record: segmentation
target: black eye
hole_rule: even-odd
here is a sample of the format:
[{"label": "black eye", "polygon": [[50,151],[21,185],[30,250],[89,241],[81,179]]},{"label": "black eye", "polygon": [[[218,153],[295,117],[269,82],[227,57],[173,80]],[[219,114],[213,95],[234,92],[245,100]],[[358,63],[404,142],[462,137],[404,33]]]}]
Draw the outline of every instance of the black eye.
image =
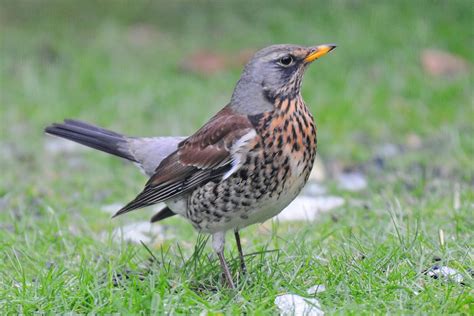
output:
[{"label": "black eye", "polygon": [[279,64],[283,66],[288,66],[292,64],[294,60],[293,57],[294,56],[288,55],[286,56],[285,56],[281,58],[280,57]]}]

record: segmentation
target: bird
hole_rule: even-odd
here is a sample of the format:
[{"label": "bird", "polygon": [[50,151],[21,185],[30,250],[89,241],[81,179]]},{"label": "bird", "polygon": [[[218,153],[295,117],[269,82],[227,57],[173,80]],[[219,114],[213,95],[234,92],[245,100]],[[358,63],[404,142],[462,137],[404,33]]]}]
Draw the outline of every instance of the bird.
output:
[{"label": "bird", "polygon": [[115,217],[131,211],[163,202],[167,205],[151,218],[151,222],[156,222],[177,214],[188,220],[196,230],[212,236],[212,247],[219,259],[224,280],[228,287],[235,288],[235,284],[224,256],[225,235],[229,231],[233,231],[236,240],[242,272],[246,271],[239,231],[252,224],[264,222],[281,212],[298,194],[308,180],[315,159],[317,146],[317,131],[313,117],[301,94],[302,79],[306,70],[311,63],[335,49],[337,45],[327,44],[312,46],[304,46],[289,44],[280,44],[266,47],[256,52],[245,66],[227,105],[191,136],[145,137],[129,137],[82,121],[67,119],[62,123],[54,123],[44,129],[47,134],[58,136],[125,159],[135,163],[149,178],[143,190],[130,202],[115,213]]}]

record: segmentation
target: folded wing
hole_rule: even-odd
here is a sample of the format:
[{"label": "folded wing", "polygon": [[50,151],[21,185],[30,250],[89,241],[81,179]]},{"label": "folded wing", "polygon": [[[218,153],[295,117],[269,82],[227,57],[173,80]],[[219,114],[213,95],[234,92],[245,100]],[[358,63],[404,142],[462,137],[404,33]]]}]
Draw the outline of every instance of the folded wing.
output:
[{"label": "folded wing", "polygon": [[164,159],[156,169],[154,175],[150,178],[142,192],[132,201],[116,213],[114,217],[133,210],[155,204],[173,198],[209,181],[225,179],[237,171],[245,160],[248,153],[257,142],[257,134],[252,124],[247,116],[236,113],[228,107],[226,107],[215,115],[210,121],[194,134],[180,143],[177,150]]}]

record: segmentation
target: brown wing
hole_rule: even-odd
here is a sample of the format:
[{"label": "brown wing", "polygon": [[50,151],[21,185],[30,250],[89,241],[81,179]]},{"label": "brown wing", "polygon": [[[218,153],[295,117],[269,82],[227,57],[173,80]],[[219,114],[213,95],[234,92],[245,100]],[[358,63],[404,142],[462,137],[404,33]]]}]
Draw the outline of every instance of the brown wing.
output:
[{"label": "brown wing", "polygon": [[219,112],[205,125],[194,134],[179,144],[178,149],[162,161],[155,171],[154,175],[150,178],[142,192],[132,201],[116,213],[114,217],[132,210],[161,202],[183,193],[211,180],[229,176],[232,173],[239,169],[243,154],[244,156],[255,142],[256,133],[252,124],[247,116],[236,113],[227,106]]}]

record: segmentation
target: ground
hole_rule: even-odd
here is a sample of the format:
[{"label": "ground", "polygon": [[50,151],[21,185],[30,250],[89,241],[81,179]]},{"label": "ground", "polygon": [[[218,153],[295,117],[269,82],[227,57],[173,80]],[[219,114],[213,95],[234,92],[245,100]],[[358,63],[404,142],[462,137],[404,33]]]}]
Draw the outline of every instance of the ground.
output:
[{"label": "ground", "polygon": [[[474,314],[473,271],[474,149],[472,62],[473,11],[471,1],[399,1],[395,2],[317,1],[172,2],[127,2],[18,1],[0,1],[0,254],[0,314],[65,313],[181,313],[270,314],[278,311],[274,302],[277,295],[290,293],[317,299],[326,314]],[[241,231],[250,274],[239,277],[236,248],[229,234],[226,252],[239,287],[236,291],[227,290],[220,282],[219,264],[206,243],[206,236],[198,236],[186,222],[177,218],[166,220],[160,225],[160,237],[137,244],[122,240],[112,233],[121,225],[148,220],[152,210],[142,210],[112,221],[103,206],[126,203],[140,191],[146,179],[131,165],[107,155],[54,142],[41,132],[47,124],[67,118],[75,118],[134,135],[188,135],[227,102],[248,53],[269,44],[286,42],[310,45],[331,42],[339,45],[336,51],[313,64],[305,76],[302,94],[314,114],[318,127],[320,174],[314,180],[331,195],[344,198],[344,205],[319,214],[314,221],[273,221]],[[349,171],[363,176],[368,185],[352,192],[341,187],[338,178]],[[426,272],[435,265],[455,269],[463,279],[431,278]],[[314,285],[324,285],[326,291],[308,295],[307,290]],[[433,58],[432,50],[446,53]]]}]

